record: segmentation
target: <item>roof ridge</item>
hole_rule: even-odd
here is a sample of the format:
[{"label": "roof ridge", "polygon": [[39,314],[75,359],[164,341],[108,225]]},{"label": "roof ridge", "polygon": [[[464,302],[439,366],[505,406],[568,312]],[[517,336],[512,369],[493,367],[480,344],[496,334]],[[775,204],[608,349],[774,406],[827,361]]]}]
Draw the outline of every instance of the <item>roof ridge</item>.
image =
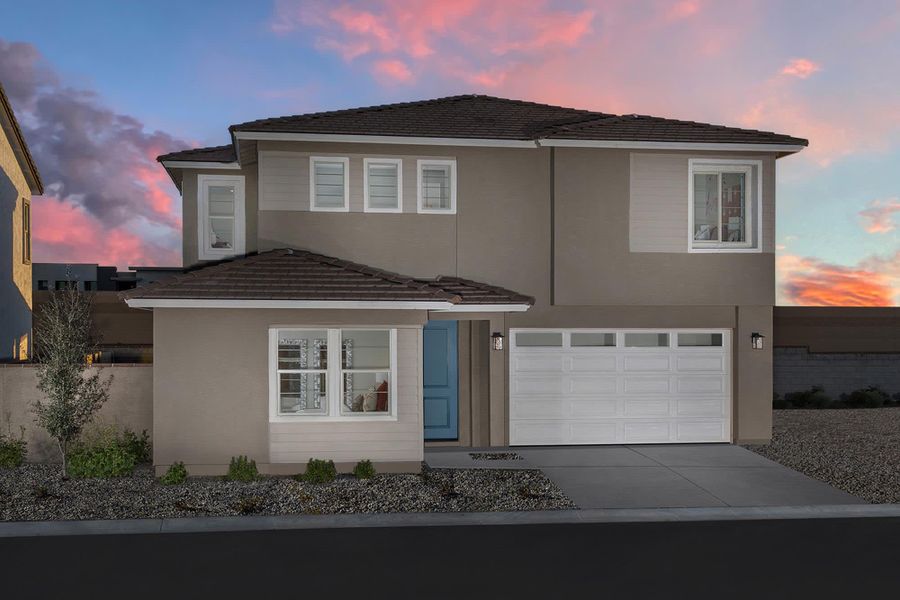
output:
[{"label": "roof ridge", "polygon": [[290,119],[312,119],[327,116],[333,116],[357,112],[364,112],[390,110],[396,110],[409,107],[451,102],[480,98],[518,105],[565,110],[588,114],[603,114],[589,110],[525,100],[505,98],[483,94],[461,94],[456,95],[413,101],[356,107],[342,109],[264,118],[231,125],[229,127],[229,132],[243,127],[261,123]]}]

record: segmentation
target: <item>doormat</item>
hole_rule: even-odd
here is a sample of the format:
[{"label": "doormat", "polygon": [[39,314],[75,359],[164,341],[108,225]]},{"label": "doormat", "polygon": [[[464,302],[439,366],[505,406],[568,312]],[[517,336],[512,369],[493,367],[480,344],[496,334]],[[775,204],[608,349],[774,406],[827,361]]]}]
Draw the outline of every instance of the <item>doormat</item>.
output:
[{"label": "doormat", "polygon": [[505,461],[510,460],[524,460],[521,456],[514,452],[481,452],[479,453],[469,453],[470,457],[475,461],[486,460],[501,460]]}]

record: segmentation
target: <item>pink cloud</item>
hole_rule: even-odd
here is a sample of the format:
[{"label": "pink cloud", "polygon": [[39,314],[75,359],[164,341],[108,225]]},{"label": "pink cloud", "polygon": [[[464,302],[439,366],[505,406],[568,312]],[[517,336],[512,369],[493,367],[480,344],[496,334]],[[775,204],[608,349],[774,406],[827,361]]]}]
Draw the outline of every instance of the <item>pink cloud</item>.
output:
[{"label": "pink cloud", "polygon": [[678,20],[690,17],[698,12],[700,8],[699,1],[695,0],[683,0],[675,3],[666,13],[666,18],[670,20]]},{"label": "pink cloud", "polygon": [[408,67],[403,61],[397,60],[381,60],[374,63],[373,68],[373,72],[381,79],[393,82],[405,83],[410,81],[414,76]]},{"label": "pink cloud", "polygon": [[816,72],[821,71],[821,66],[813,61],[803,58],[798,58],[792,60],[785,66],[780,71],[781,74],[795,77],[802,79],[806,79]]},{"label": "pink cloud", "polygon": [[892,231],[897,228],[894,219],[894,215],[900,212],[900,198],[893,197],[881,200],[875,200],[869,203],[867,207],[859,212],[864,222],[864,228],[868,233],[875,234],[882,234]]},{"label": "pink cloud", "polygon": [[870,257],[853,266],[838,265],[814,258],[788,254],[779,256],[776,261],[779,285],[779,304],[810,306],[890,306],[900,304],[900,251],[889,257]]}]

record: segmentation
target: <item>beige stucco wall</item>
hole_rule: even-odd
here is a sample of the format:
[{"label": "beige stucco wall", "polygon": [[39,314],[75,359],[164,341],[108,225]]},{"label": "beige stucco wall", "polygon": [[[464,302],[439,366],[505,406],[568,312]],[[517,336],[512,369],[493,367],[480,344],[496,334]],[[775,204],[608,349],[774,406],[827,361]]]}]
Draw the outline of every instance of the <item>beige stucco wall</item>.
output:
[{"label": "beige stucco wall", "polygon": [[[182,460],[194,474],[224,472],[232,456],[243,454],[255,459],[263,472],[298,472],[310,457],[335,460],[345,466],[365,457],[384,465],[391,462],[417,469],[422,457],[421,382],[421,347],[418,336],[426,317],[425,311],[181,309],[154,309],[154,464],[161,467]],[[385,326],[398,328],[398,420],[394,422],[326,422],[311,424],[269,424],[268,331],[272,326]]]},{"label": "beige stucco wall", "polygon": [[[34,423],[33,404],[44,397],[37,388],[36,366],[29,365],[0,365],[0,432],[18,437],[21,427],[25,427],[25,437],[28,443],[28,460],[33,462],[59,461],[59,454],[55,444],[40,427]],[[114,425],[119,428],[127,428],[138,433],[146,429],[152,436],[152,396],[153,366],[142,364],[136,365],[118,364],[101,367],[102,377],[113,376],[109,400],[100,410],[89,428],[100,425]]]},{"label": "beige stucco wall", "polygon": [[27,359],[31,351],[31,324],[32,286],[31,263],[24,261],[22,220],[24,203],[31,200],[30,189],[8,139],[0,128],[0,220],[0,253],[3,263],[0,267],[0,359]]}]

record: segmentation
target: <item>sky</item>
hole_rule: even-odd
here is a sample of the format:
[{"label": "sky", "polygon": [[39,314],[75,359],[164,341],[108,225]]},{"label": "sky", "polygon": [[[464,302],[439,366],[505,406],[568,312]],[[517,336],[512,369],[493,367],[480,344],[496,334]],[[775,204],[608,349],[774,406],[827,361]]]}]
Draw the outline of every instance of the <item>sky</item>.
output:
[{"label": "sky", "polygon": [[810,139],[809,149],[777,161],[777,247],[778,305],[900,305],[900,0],[671,0],[593,0],[554,2],[535,0],[390,0],[361,2],[276,0],[272,2],[94,0],[17,3],[1,0],[0,79],[14,107],[45,183],[46,193],[32,202],[35,261],[143,265],[180,265],[181,204],[178,192],[154,157],[176,149],[228,143],[227,125],[258,118],[472,93],[480,93],[622,114],[638,113],[774,131]]}]

